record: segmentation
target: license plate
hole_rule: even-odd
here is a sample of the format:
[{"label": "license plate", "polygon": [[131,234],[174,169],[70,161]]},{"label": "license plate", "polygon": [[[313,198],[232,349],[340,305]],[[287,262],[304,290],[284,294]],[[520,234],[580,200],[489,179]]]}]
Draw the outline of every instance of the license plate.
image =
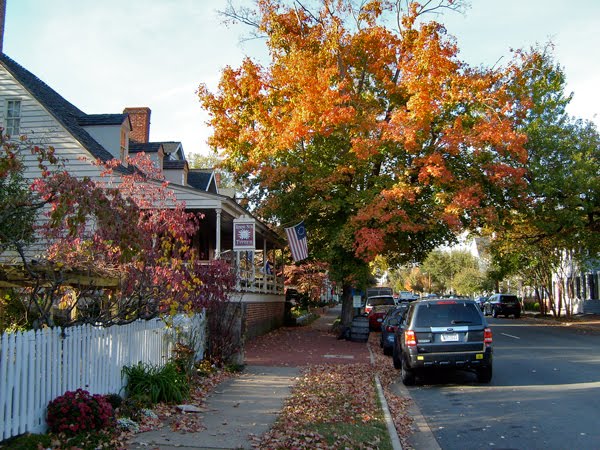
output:
[{"label": "license plate", "polygon": [[459,337],[458,333],[448,333],[446,334],[442,334],[441,337],[441,341],[444,342],[455,342],[459,341]]},{"label": "license plate", "polygon": [[383,320],[383,318],[379,318],[378,317],[377,322],[382,322]]}]

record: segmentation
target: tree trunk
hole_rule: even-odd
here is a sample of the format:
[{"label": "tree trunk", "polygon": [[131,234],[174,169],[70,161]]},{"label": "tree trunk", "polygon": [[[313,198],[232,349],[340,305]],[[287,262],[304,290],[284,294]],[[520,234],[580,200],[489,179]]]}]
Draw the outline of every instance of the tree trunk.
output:
[{"label": "tree trunk", "polygon": [[541,298],[539,287],[536,284],[535,289],[535,296],[540,307],[540,313],[542,316],[546,314],[546,307],[545,300]]},{"label": "tree trunk", "polygon": [[348,284],[343,284],[342,299],[342,304],[341,321],[343,326],[350,326],[353,318],[354,317],[353,298],[352,294],[353,290],[352,286]]}]

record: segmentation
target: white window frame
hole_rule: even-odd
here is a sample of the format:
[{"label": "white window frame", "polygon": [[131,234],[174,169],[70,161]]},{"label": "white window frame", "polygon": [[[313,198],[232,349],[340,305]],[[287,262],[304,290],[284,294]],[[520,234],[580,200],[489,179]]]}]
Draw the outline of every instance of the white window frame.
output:
[{"label": "white window frame", "polygon": [[[22,100],[19,98],[12,98],[6,99],[5,112],[5,133],[9,135],[13,138],[18,138],[20,134],[22,114]],[[16,115],[14,105],[18,105],[18,110]],[[11,109],[11,105],[13,106]]]}]

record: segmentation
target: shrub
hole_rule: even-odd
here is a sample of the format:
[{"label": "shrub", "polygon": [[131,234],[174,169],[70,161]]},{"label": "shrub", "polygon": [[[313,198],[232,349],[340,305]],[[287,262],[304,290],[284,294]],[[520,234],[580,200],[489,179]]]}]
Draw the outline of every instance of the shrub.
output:
[{"label": "shrub", "polygon": [[143,418],[143,410],[149,406],[151,406],[151,401],[149,396],[145,395],[138,395],[129,397],[123,401],[118,411],[118,417],[126,417],[138,422]]},{"label": "shrub", "polygon": [[113,408],[103,396],[96,394],[92,395],[87,391],[79,389],[75,391],[69,391],[53,400],[48,404],[47,411],[47,423],[51,431],[57,433],[64,433],[68,435],[74,435],[82,432],[102,429],[108,427],[112,422],[114,415]]},{"label": "shrub", "polygon": [[189,395],[189,383],[186,375],[179,372],[175,363],[170,362],[161,367],[140,363],[133,366],[125,366],[121,372],[127,377],[127,384],[125,387],[126,397],[132,397],[148,396],[152,404],[161,402],[172,403],[180,403]]},{"label": "shrub", "polygon": [[173,356],[172,360],[175,365],[180,373],[184,374],[188,377],[192,376],[195,359],[196,351],[192,347],[181,342],[179,342],[174,345],[173,352],[174,356]]},{"label": "shrub", "polygon": [[217,371],[217,367],[208,360],[204,359],[196,364],[196,370],[198,375],[207,377],[208,376],[209,376]]},{"label": "shrub", "polygon": [[119,394],[113,393],[112,394],[108,394],[104,396],[106,401],[110,403],[113,409],[114,410],[115,410],[120,407],[123,401],[122,397]]},{"label": "shrub", "polygon": [[140,429],[140,427],[138,423],[134,420],[128,417],[125,417],[117,419],[117,426],[121,429],[126,431],[130,431],[134,433],[139,433]]}]

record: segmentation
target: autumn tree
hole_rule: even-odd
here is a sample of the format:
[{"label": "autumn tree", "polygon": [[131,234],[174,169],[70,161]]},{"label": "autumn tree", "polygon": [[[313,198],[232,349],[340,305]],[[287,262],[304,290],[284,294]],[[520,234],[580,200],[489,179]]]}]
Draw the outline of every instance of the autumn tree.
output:
[{"label": "autumn tree", "polygon": [[[0,185],[4,188],[0,196],[0,252],[13,251],[18,257],[2,267],[0,278],[4,286],[18,287],[11,297],[18,297],[28,318],[25,325],[37,327],[56,324],[58,308],[61,325],[71,325],[83,322],[108,325],[177,312],[198,311],[214,303],[215,298],[225,301],[232,285],[229,267],[210,267],[200,264],[191,245],[191,238],[198,228],[198,218],[186,212],[183,204],[177,201],[159,171],[144,154],[129,159],[129,170],[114,161],[104,164],[96,163],[103,176],[97,180],[75,177],[66,170],[66,165],[55,156],[53,149],[17,141],[11,141],[4,138],[0,159]],[[37,161],[37,168],[26,173],[27,159]]]},{"label": "autumn tree", "polygon": [[[509,83],[521,70],[517,63],[501,68],[470,67],[458,58],[458,45],[439,22],[427,21],[432,2],[370,0],[357,5],[349,1],[320,0],[313,9],[298,1],[258,0],[255,13],[229,8],[227,16],[253,26],[265,37],[271,60],[265,66],[247,57],[239,68],[226,67],[215,93],[202,84],[198,92],[203,107],[208,110],[213,133],[209,143],[224,154],[226,166],[244,186],[250,201],[261,217],[278,225],[305,220],[312,258],[330,263],[331,277],[343,285],[343,323],[348,323],[352,316],[351,288],[365,283],[369,276],[368,262],[381,253],[395,263],[417,261],[440,244],[452,240],[459,230],[497,221],[518,202],[524,185],[525,135],[515,127],[515,122],[526,113],[529,103],[508,89]],[[453,8],[458,2],[441,0],[435,8]]]},{"label": "autumn tree", "polygon": [[54,149],[38,146],[24,138],[20,139],[11,139],[0,127],[0,253],[7,251],[22,252],[25,245],[31,243],[34,238],[34,228],[36,215],[46,202],[37,195],[31,188],[31,183],[25,175],[25,160],[27,156],[34,157],[42,177],[49,177],[48,165],[57,164],[58,160],[54,155]]},{"label": "autumn tree", "polygon": [[310,302],[319,302],[323,289],[327,286],[328,276],[328,268],[325,263],[312,261],[305,264],[299,265],[288,265],[284,267],[285,284],[288,285],[296,286],[299,292],[306,294]]}]

